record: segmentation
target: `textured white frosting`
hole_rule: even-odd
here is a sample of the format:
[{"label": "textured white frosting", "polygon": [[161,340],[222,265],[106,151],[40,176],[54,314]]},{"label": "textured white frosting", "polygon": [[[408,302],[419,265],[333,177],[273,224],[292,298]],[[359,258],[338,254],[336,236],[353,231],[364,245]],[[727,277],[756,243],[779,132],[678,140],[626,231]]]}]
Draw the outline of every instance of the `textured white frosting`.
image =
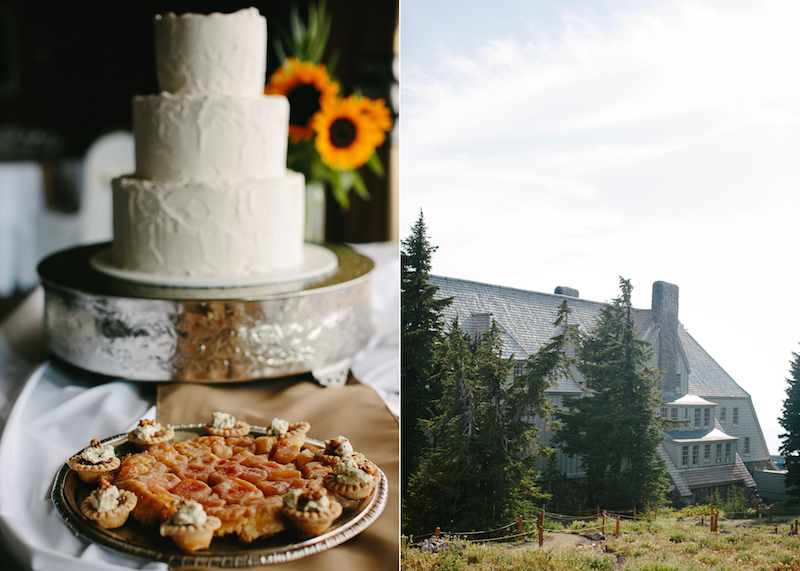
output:
[{"label": "textured white frosting", "polygon": [[291,268],[302,264],[305,195],[304,176],[287,170],[286,176],[276,179],[197,181],[152,181],[123,177],[113,180],[114,226],[113,256],[117,265],[124,269],[170,275],[199,276],[239,276],[262,275]]},{"label": "textured white frosting", "polygon": [[133,101],[133,126],[136,154],[136,178],[155,180],[199,180],[267,178],[279,178],[286,173],[289,109],[288,100],[282,96],[261,96],[253,98],[207,95],[174,96],[164,93],[157,96],[135,97]]},{"label": "textured white frosting", "polygon": [[176,94],[221,94],[247,96],[256,96],[263,93],[266,77],[267,27],[265,18],[261,16],[256,8],[248,8],[229,14],[214,13],[209,15],[189,14],[177,16],[173,13],[155,16],[155,42],[157,74],[160,90]]}]

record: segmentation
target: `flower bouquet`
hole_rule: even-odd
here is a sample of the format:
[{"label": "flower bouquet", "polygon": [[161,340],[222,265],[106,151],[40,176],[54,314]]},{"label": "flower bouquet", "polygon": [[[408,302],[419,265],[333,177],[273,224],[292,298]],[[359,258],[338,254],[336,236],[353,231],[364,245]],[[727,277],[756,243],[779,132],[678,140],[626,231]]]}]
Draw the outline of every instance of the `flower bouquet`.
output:
[{"label": "flower bouquet", "polygon": [[332,68],[335,64],[335,54],[330,58],[331,68],[322,61],[331,26],[331,17],[325,13],[325,3],[309,6],[308,25],[303,21],[293,4],[290,18],[291,32],[281,29],[275,47],[282,64],[271,76],[265,89],[266,94],[286,95],[290,104],[288,167],[305,175],[307,186],[322,188],[327,185],[341,208],[346,211],[350,204],[349,194],[352,189],[363,199],[369,199],[369,194],[358,169],[365,166],[378,175],[383,175],[383,166],[375,151],[386,140],[386,133],[392,129],[391,114],[383,99],[374,100],[355,94],[344,96],[340,94],[340,86],[332,77]]}]

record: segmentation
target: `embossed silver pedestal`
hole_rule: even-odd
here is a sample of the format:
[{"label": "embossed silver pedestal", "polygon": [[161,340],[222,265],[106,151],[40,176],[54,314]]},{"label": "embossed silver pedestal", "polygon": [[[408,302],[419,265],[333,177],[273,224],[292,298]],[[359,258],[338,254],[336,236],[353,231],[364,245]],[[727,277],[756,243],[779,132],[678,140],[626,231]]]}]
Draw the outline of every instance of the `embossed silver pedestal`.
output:
[{"label": "embossed silver pedestal", "polygon": [[140,381],[169,381],[218,382],[262,379],[311,372],[321,384],[334,387],[345,383],[351,356],[365,346],[370,334],[370,275],[375,263],[343,245],[325,245],[339,258],[336,272],[311,281],[231,288],[174,288],[124,282],[94,270],[89,263],[91,256],[109,245],[105,243],[74,248],[52,255],[41,262],[38,269],[45,293],[45,323],[50,351],[65,361],[89,371]]}]

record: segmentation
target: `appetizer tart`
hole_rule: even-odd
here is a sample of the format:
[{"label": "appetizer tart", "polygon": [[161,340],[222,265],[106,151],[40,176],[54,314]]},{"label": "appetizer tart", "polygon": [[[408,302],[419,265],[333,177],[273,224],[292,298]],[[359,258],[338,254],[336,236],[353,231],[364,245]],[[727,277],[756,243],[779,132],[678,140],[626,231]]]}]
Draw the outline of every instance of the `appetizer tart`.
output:
[{"label": "appetizer tart", "polygon": [[330,466],[334,466],[346,459],[350,458],[354,459],[358,462],[362,462],[366,459],[362,454],[355,452],[348,438],[340,435],[335,438],[324,441],[325,449],[317,452],[317,459]]},{"label": "appetizer tart", "polygon": [[208,548],[213,538],[215,531],[221,527],[222,523],[218,517],[208,516],[202,505],[194,500],[179,500],[174,506],[174,511],[160,527],[160,534],[165,537],[171,537],[175,543],[177,547],[185,551],[192,552]]},{"label": "appetizer tart", "polygon": [[283,513],[301,533],[309,535],[320,535],[329,529],[334,521],[342,514],[343,510],[341,504],[330,499],[327,492],[324,488],[312,488],[310,489],[293,489],[283,497]]},{"label": "appetizer tart", "polygon": [[141,449],[151,446],[168,442],[174,438],[174,429],[169,425],[163,426],[159,423],[148,419],[139,420],[138,426],[128,434],[128,440]]},{"label": "appetizer tart", "polygon": [[249,433],[251,429],[250,425],[243,421],[239,421],[232,414],[217,411],[212,414],[212,421],[206,424],[206,430],[210,435],[227,437],[236,436],[243,436]]},{"label": "appetizer tart", "polygon": [[347,508],[353,501],[362,500],[370,495],[378,479],[378,471],[376,466],[367,460],[358,462],[351,456],[337,463],[324,479],[325,487],[336,495],[337,499],[343,502]]},{"label": "appetizer tart", "polygon": [[92,492],[81,504],[80,508],[83,515],[88,519],[107,529],[113,529],[123,526],[137,502],[136,495],[128,491],[120,490],[106,480],[101,480],[101,486]]},{"label": "appetizer tart", "polygon": [[98,439],[93,439],[89,447],[85,448],[81,453],[74,456],[67,461],[69,467],[76,472],[81,480],[88,483],[95,483],[103,475],[108,474],[119,468],[120,464],[120,459],[116,456],[114,447],[109,444],[103,445]]}]

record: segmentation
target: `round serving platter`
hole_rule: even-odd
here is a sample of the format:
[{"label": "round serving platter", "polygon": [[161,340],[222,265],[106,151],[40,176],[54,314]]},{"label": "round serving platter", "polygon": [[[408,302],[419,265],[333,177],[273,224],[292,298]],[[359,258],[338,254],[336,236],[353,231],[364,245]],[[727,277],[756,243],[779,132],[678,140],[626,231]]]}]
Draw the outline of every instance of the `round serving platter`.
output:
[{"label": "round serving platter", "polygon": [[[156,528],[146,528],[131,518],[119,529],[105,529],[85,519],[80,512],[80,504],[96,486],[84,483],[65,463],[58,471],[51,492],[51,499],[61,517],[74,534],[84,540],[96,543],[112,550],[141,559],[165,562],[172,566],[203,567],[244,567],[288,562],[335,547],[364,531],[384,510],[388,497],[388,485],[386,475],[379,469],[380,478],[372,494],[344,513],[325,534],[305,539],[292,531],[284,531],[270,538],[258,539],[248,544],[229,536],[214,539],[208,550],[189,554],[176,548],[170,539],[161,537]],[[205,434],[203,424],[174,425],[176,442]],[[137,450],[127,441],[127,434],[122,434],[100,441],[115,446],[118,457]],[[265,435],[266,428],[253,426],[250,433],[255,436]],[[317,448],[324,447],[322,441],[307,439],[307,444]]]},{"label": "round serving platter", "polygon": [[328,244],[321,246],[337,260],[330,273],[313,278],[269,284],[222,287],[171,287],[121,280],[93,268],[90,260],[108,249],[109,243],[75,247],[54,254],[40,262],[38,270],[45,294],[45,324],[49,350],[64,361],[95,373],[141,381],[167,381],[220,382],[272,378],[310,372],[324,385],[340,385],[345,381],[350,357],[365,346],[370,334],[370,279],[375,263],[344,245]]}]

